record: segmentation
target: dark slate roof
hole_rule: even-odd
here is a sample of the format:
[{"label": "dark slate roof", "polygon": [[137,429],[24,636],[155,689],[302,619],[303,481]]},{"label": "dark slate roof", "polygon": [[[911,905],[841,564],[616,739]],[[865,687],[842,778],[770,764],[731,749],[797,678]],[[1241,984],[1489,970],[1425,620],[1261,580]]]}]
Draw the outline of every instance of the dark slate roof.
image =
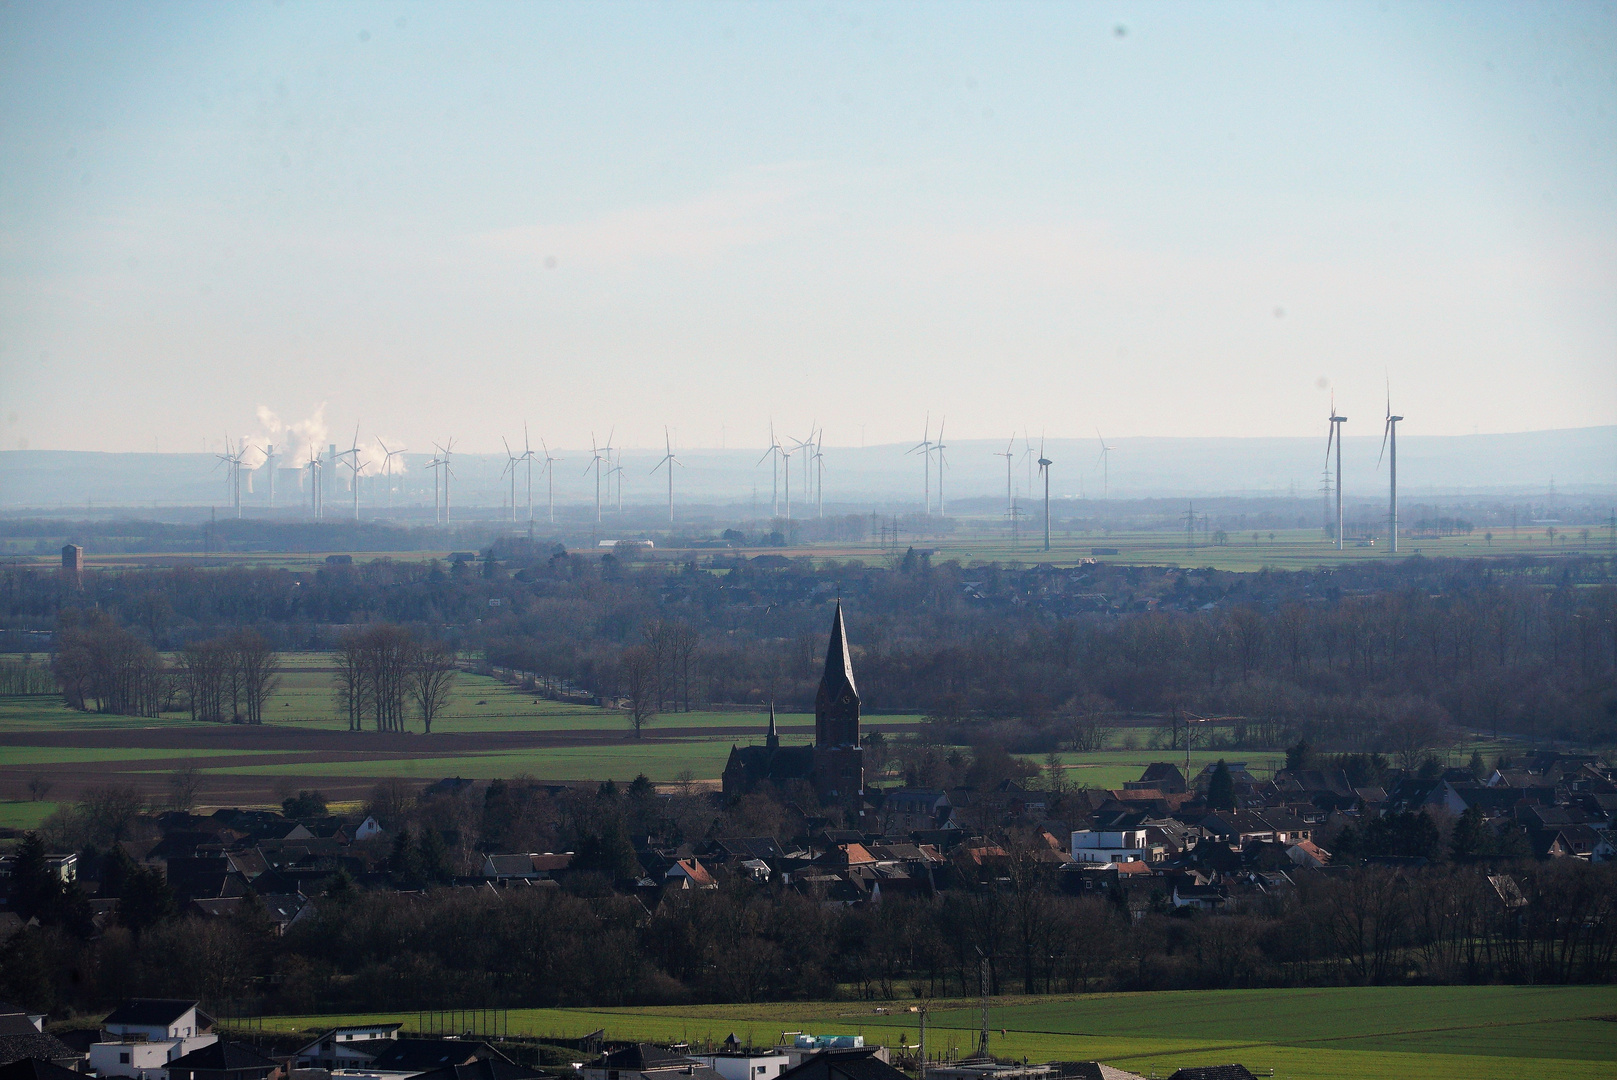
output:
[{"label": "dark slate roof", "polygon": [[23,1035],[35,1033],[39,1030],[25,1013],[5,1013],[0,1015],[0,1036],[11,1035]]},{"label": "dark slate roof", "polygon": [[725,771],[734,767],[742,771],[748,787],[765,781],[780,782],[809,778],[812,774],[814,748],[810,746],[785,746],[774,748],[755,746],[733,747]]},{"label": "dark slate roof", "polygon": [[1138,1074],[1119,1069],[1096,1061],[1078,1061],[1074,1062],[1058,1062],[1050,1063],[1058,1067],[1060,1076],[1068,1080],[1145,1080]]},{"label": "dark slate roof", "polygon": [[243,1044],[221,1040],[190,1052],[169,1062],[166,1067],[171,1070],[205,1070],[220,1071],[273,1070],[279,1066],[278,1062],[263,1055]]},{"label": "dark slate roof", "polygon": [[85,1080],[84,1074],[63,1067],[51,1061],[32,1057],[27,1057],[0,1066],[0,1080]]},{"label": "dark slate roof", "polygon": [[908,1080],[905,1073],[875,1057],[877,1047],[845,1050],[826,1050],[806,1058],[800,1065],[781,1074],[781,1080],[885,1080]]},{"label": "dark slate roof", "polygon": [[28,1058],[33,1058],[51,1061],[59,1061],[78,1058],[83,1056],[52,1035],[36,1031],[24,1034],[0,1035],[0,1064],[7,1064]]},{"label": "dark slate roof", "polygon": [[508,1061],[485,1042],[451,1039],[398,1039],[385,1041],[386,1046],[367,1066],[370,1070],[393,1072],[424,1072],[454,1065],[465,1065],[481,1058],[497,1058]]},{"label": "dark slate roof", "polygon": [[861,701],[855,684],[841,605],[838,600],[835,611],[822,679],[817,693],[816,712],[839,700],[846,693],[851,696],[852,702],[856,704]]},{"label": "dark slate roof", "polygon": [[177,1020],[188,1010],[198,1006],[197,1000],[169,999],[130,999],[112,1011],[103,1021],[104,1025],[167,1026]]},{"label": "dark slate roof", "polygon": [[1243,1066],[1238,1064],[1228,1064],[1229,1065],[1204,1066],[1181,1068],[1171,1075],[1170,1080],[1255,1080],[1253,1074]]},{"label": "dark slate roof", "polygon": [[648,1043],[638,1043],[607,1054],[591,1064],[590,1068],[599,1068],[638,1071],[650,1069],[697,1064],[693,1059]]},{"label": "dark slate roof", "polygon": [[533,1080],[546,1075],[539,1071],[501,1060],[493,1059],[480,1059],[468,1065],[448,1066],[418,1075],[411,1080]]}]

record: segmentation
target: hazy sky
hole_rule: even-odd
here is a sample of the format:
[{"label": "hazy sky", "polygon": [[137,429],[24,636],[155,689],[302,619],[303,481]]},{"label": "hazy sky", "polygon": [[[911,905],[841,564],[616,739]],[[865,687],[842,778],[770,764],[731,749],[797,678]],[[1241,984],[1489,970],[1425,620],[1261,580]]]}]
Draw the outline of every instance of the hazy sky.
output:
[{"label": "hazy sky", "polygon": [[660,443],[665,422],[683,445],[762,445],[769,418],[797,433],[818,419],[830,445],[917,438],[928,410],[962,438],[1043,429],[1054,435],[1320,435],[1333,387],[1355,435],[1378,433],[1386,370],[1409,435],[1604,425],[1617,419],[1617,8],[1610,4],[797,4],[11,3],[0,14],[0,447],[189,450],[302,422],[302,435],[346,442],[354,427],[419,448],[453,434],[467,450],[493,450],[526,421],[554,445],[577,446],[615,426],[621,443]]}]

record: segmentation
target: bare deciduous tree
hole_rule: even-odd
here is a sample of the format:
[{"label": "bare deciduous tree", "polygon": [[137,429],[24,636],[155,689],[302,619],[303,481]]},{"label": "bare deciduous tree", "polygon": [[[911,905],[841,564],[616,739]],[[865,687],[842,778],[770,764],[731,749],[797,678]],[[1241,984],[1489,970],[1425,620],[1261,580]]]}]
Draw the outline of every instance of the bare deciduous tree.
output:
[{"label": "bare deciduous tree", "polygon": [[169,797],[168,801],[171,808],[180,811],[189,811],[194,807],[205,784],[204,774],[193,764],[188,763],[171,773],[168,779]]},{"label": "bare deciduous tree", "polygon": [[456,665],[457,655],[454,649],[439,641],[427,641],[416,649],[408,679],[409,692],[418,707],[426,734],[431,732],[432,723],[447,702],[456,677]]},{"label": "bare deciduous tree", "polygon": [[624,693],[628,703],[630,725],[636,738],[641,738],[645,727],[656,717],[659,682],[656,659],[651,650],[644,646],[632,646],[623,651],[621,659],[624,684]]}]

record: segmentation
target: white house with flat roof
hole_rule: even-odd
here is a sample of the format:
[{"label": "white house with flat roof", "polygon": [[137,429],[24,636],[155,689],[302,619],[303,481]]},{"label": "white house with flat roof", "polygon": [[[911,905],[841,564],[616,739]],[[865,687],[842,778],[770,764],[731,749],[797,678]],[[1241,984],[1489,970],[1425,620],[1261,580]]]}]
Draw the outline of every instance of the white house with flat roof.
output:
[{"label": "white house with flat roof", "polygon": [[194,1000],[158,999],[133,999],[116,1008],[103,1022],[103,1040],[90,1045],[89,1068],[101,1077],[126,1077],[135,1080],[165,1080],[169,1062],[218,1041],[212,1032],[213,1018],[201,1011]]}]

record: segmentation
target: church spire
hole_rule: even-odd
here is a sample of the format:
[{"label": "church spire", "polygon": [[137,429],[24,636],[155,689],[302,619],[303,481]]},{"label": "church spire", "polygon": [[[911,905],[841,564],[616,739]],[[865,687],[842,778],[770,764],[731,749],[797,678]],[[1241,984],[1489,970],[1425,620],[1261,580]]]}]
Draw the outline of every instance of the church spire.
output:
[{"label": "church spire", "polygon": [[816,743],[820,746],[859,745],[860,698],[854,679],[842,608],[839,600],[836,606],[822,679],[816,695]]},{"label": "church spire", "polygon": [[857,703],[859,699],[854,679],[842,608],[839,599],[836,606],[820,689],[820,695],[825,695],[829,691],[834,699],[841,697],[844,691],[852,695],[852,700]]},{"label": "church spire", "polygon": [[779,749],[779,740],[776,724],[775,707],[772,698],[769,707],[769,718],[766,745],[770,750]]}]

